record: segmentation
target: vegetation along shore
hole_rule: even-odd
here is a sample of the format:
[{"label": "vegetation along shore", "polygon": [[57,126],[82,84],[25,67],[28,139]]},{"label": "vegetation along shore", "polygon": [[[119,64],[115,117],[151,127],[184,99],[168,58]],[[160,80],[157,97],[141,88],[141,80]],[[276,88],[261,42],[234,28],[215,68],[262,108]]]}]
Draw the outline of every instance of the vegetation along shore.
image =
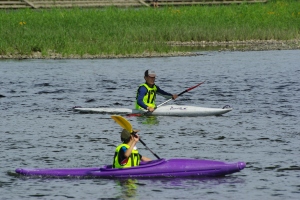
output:
[{"label": "vegetation along shore", "polygon": [[140,57],[194,55],[193,50],[261,50],[284,49],[300,49],[300,4],[298,0],[270,0],[266,3],[208,6],[199,6],[162,7],[156,8],[149,7],[141,8],[119,8],[113,7],[84,9],[80,8],[62,9],[57,8],[34,10],[30,9],[8,10],[0,10],[0,59],[27,58],[95,58]]}]

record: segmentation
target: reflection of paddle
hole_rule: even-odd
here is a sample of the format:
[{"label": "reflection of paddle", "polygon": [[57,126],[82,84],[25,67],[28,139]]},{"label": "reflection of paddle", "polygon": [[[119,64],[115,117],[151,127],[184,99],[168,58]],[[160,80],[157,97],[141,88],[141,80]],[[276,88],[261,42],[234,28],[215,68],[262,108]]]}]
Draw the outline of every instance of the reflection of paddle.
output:
[{"label": "reflection of paddle", "polygon": [[[202,82],[196,85],[185,90],[176,96],[180,96],[185,93],[199,86],[205,82],[205,81]],[[148,112],[140,113],[128,114],[128,116],[141,116],[146,115],[150,113],[150,111],[146,111]],[[171,98],[155,107],[154,112],[155,110],[156,109],[161,106],[174,99],[172,98]]]},{"label": "reflection of paddle", "polygon": [[[121,116],[117,115],[112,115],[111,118],[115,120],[121,127],[125,129],[129,132],[134,135],[137,133],[133,131],[132,126],[129,121]],[[149,149],[146,145],[141,139],[140,137],[139,141],[158,159],[160,159],[160,157],[154,153],[151,149]]]}]

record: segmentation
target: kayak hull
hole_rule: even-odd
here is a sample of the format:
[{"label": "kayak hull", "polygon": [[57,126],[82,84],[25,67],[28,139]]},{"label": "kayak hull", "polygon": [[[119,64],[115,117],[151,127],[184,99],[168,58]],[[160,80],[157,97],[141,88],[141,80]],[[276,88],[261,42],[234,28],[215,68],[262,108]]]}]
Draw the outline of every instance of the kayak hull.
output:
[{"label": "kayak hull", "polygon": [[[167,106],[162,106],[157,108],[157,109],[153,112],[148,115],[159,116],[216,116],[224,114],[231,111],[233,109],[229,107],[219,108],[215,108],[199,107],[195,106],[173,105],[165,105]],[[78,111],[81,113],[100,113],[121,114],[141,114],[145,112],[146,111],[141,110],[124,108],[90,108],[74,107],[74,111]]]},{"label": "kayak hull", "polygon": [[142,162],[140,166],[128,168],[120,169],[115,169],[110,165],[106,165],[102,167],[73,168],[42,169],[20,168],[16,169],[16,173],[27,176],[35,176],[58,177],[87,177],[110,178],[150,178],[173,177],[208,177],[223,176],[237,172],[238,172],[245,168],[246,164],[243,162],[228,162],[208,160],[188,159],[159,159],[148,162]]}]

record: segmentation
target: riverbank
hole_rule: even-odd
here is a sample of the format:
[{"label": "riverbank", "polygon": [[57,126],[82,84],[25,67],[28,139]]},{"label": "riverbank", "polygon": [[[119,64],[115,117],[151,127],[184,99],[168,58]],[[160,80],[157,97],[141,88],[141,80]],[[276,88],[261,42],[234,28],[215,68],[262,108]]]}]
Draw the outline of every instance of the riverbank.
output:
[{"label": "riverbank", "polygon": [[40,52],[34,52],[30,55],[12,54],[4,55],[0,55],[0,59],[96,59],[119,58],[133,58],[156,57],[161,57],[184,56],[194,56],[201,55],[201,51],[257,51],[280,50],[291,50],[300,49],[300,39],[290,40],[285,41],[281,40],[253,40],[243,41],[209,42],[204,41],[198,42],[199,41],[181,42],[169,42],[168,44],[172,46],[176,46],[187,47],[195,50],[189,51],[173,52],[165,53],[145,52],[140,54],[116,55],[107,55],[103,54],[93,55],[88,54],[80,55],[63,55],[58,53],[50,52],[46,55],[44,55]]},{"label": "riverbank", "polygon": [[77,8],[71,9],[11,10],[0,10],[0,58],[17,58],[21,59],[30,58],[89,58],[144,57],[192,55],[199,51],[214,50],[220,51],[231,50],[239,51],[254,50],[289,49],[299,49],[300,31],[300,20],[299,3],[293,0],[273,0],[265,4],[214,6],[166,7],[156,9],[150,8],[136,8],[121,9],[113,7],[101,9],[81,9]]}]

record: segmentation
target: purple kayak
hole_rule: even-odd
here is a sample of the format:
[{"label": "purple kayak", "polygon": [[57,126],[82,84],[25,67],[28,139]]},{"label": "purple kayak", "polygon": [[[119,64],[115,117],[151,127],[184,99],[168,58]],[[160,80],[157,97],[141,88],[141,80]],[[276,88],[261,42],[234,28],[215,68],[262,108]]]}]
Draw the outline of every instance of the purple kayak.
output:
[{"label": "purple kayak", "polygon": [[88,177],[111,178],[147,178],[170,177],[201,177],[222,176],[234,173],[244,169],[246,165],[245,162],[228,162],[208,160],[190,159],[160,159],[147,162],[142,162],[140,166],[128,168],[120,169],[112,168],[112,165],[106,165],[102,167],[74,168],[41,169],[20,168],[16,169],[16,173],[27,176],[36,176],[59,177]]}]

